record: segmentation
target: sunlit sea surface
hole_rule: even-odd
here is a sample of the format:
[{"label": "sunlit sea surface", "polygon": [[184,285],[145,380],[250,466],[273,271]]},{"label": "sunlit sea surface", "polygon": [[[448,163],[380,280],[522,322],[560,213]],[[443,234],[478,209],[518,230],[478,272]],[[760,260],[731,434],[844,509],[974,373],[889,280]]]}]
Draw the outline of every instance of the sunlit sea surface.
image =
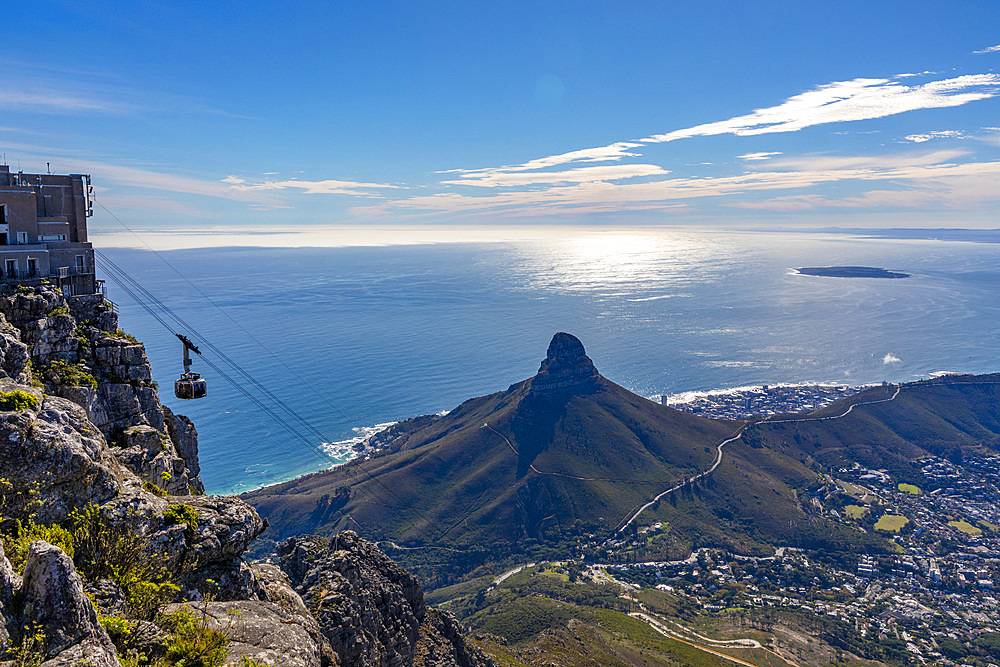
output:
[{"label": "sunlit sea surface", "polygon": [[[103,252],[316,428],[310,439],[342,461],[351,454],[349,445],[381,425],[412,416],[452,409],[467,398],[498,391],[535,373],[553,333],[564,330],[579,336],[603,375],[644,397],[766,383],[832,381],[852,384],[914,380],[939,371],[988,372],[1000,370],[1000,244],[925,240],[895,240],[819,234],[569,230],[545,240],[317,248],[214,248],[161,251],[107,249]],[[193,419],[200,434],[202,476],[210,493],[237,492],[280,481],[330,465],[236,391],[203,362],[194,365],[209,380],[209,397],[196,402],[175,400],[169,390],[182,362],[179,342],[109,281],[109,297],[120,305],[122,327],[145,342],[165,404]],[[913,274],[903,280],[826,278],[795,275],[794,266],[867,265]]]}]

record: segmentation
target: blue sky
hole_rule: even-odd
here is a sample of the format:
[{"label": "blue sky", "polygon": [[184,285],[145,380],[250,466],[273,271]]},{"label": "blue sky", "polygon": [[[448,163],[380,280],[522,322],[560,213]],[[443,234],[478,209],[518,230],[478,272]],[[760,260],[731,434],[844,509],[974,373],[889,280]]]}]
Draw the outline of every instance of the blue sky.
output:
[{"label": "blue sky", "polygon": [[[1000,227],[1000,2],[984,1],[881,3],[869,2],[361,3],[42,2],[5,7],[0,75],[0,150],[14,169],[91,173],[102,205],[142,230],[424,225],[702,225],[728,227]],[[114,230],[117,225],[99,207],[91,229]]]}]

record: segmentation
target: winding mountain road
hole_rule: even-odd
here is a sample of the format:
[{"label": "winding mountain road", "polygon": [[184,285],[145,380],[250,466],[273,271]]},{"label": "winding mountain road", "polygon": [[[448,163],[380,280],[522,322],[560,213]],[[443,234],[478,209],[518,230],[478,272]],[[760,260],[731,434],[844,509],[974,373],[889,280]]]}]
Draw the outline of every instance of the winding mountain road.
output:
[{"label": "winding mountain road", "polygon": [[723,450],[726,445],[740,439],[748,427],[765,423],[772,424],[791,422],[798,423],[816,421],[826,421],[843,418],[849,415],[855,407],[862,405],[869,405],[889,402],[894,400],[900,395],[901,385],[896,385],[894,394],[887,398],[852,403],[843,414],[830,416],[778,419],[764,418],[759,421],[748,422],[742,425],[734,435],[722,441],[716,446],[717,454],[714,462],[708,469],[696,475],[689,477],[654,496],[651,500],[628,515],[605,544],[611,541],[631,524],[646,510],[654,505],[664,496],[713,473],[723,461]]}]

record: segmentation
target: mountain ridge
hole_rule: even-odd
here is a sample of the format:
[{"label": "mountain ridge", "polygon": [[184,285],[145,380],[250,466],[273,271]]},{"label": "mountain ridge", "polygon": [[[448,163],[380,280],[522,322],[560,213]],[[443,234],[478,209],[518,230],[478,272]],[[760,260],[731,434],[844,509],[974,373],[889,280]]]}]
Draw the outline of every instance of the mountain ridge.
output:
[{"label": "mountain ridge", "polygon": [[395,425],[388,436],[375,436],[383,454],[243,495],[277,526],[277,535],[342,529],[348,526],[401,549],[398,557],[417,568],[421,549],[462,552],[441,570],[421,571],[439,584],[486,563],[541,549],[554,553],[579,553],[579,545],[599,534],[606,541],[634,511],[674,485],[682,505],[698,493],[698,502],[685,511],[653,507],[675,527],[664,548],[673,557],[715,541],[756,554],[769,550],[775,541],[885,547],[881,538],[853,534],[848,528],[811,515],[801,496],[819,476],[815,458],[764,447],[761,438],[732,442],[713,475],[701,478],[716,463],[717,447],[747,427],[748,421],[711,420],[662,406],[630,392],[600,375],[577,338],[562,332],[555,334],[536,375],[496,393],[467,400],[443,417],[423,417]]}]

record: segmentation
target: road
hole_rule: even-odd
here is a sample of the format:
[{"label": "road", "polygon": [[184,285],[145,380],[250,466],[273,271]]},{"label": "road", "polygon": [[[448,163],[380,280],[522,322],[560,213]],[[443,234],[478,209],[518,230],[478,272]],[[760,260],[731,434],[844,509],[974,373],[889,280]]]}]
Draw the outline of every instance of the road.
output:
[{"label": "road", "polygon": [[722,441],[716,446],[717,454],[714,462],[708,469],[696,475],[689,477],[656,495],[648,502],[637,509],[627,517],[605,544],[611,541],[632,523],[646,510],[656,504],[662,497],[714,472],[723,461],[723,450],[726,445],[740,439],[747,428],[751,426],[765,423],[772,424],[791,422],[798,423],[816,421],[828,421],[843,418],[849,415],[856,406],[890,402],[896,399],[900,393],[902,387],[897,385],[892,396],[887,398],[853,403],[841,414],[830,416],[799,418],[773,419],[766,417],[760,421],[748,422],[742,425],[734,435]]}]

